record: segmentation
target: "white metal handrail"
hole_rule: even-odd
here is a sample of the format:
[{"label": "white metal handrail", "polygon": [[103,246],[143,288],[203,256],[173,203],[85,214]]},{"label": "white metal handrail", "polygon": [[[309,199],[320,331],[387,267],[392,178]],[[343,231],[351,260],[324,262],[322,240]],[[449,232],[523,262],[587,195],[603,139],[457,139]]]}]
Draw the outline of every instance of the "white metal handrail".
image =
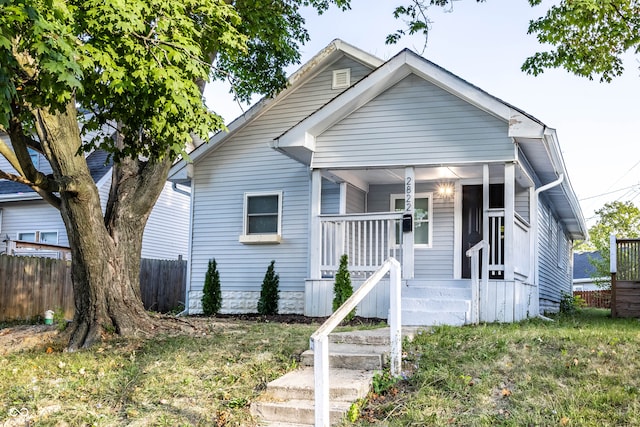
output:
[{"label": "white metal handrail", "polygon": [[310,338],[310,345],[314,353],[315,418],[315,427],[330,427],[329,388],[329,343],[328,336],[380,281],[389,271],[390,275],[390,310],[388,322],[390,327],[391,361],[390,371],[393,376],[400,375],[401,365],[401,269],[398,261],[390,257],[382,265],[378,270],[363,283],[341,307],[336,310]]},{"label": "white metal handrail", "polygon": [[[479,252],[483,250],[488,253],[490,248],[490,244],[483,239],[466,252],[466,256],[471,258],[471,283],[472,287],[471,308],[471,324],[478,324],[480,319],[480,291],[479,268],[479,260],[480,262]],[[484,286],[485,291],[488,286],[488,262],[482,262],[482,279]]]}]

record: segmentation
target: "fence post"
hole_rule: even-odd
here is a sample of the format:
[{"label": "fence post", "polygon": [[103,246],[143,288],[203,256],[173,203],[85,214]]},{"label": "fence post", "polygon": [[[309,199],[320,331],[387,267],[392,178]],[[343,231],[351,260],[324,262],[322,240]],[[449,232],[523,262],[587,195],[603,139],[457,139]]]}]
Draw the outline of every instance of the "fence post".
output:
[{"label": "fence post", "polygon": [[617,315],[616,287],[617,265],[617,243],[615,234],[610,234],[610,262],[611,284],[611,315],[614,319]]}]

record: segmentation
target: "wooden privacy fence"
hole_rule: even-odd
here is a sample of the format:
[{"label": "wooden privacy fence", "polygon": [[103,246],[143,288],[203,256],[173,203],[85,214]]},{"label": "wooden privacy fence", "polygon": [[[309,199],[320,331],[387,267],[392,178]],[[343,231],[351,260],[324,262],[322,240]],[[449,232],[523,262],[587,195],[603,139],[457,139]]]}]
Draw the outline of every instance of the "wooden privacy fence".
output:
[{"label": "wooden privacy fence", "polygon": [[574,291],[573,294],[575,296],[580,296],[585,302],[587,307],[600,308],[604,308],[609,309],[611,306],[611,290],[593,290],[591,291]]},{"label": "wooden privacy fence", "polygon": [[[46,310],[63,310],[66,319],[73,319],[74,303],[70,262],[51,258],[23,257],[0,255],[0,321],[28,319],[43,315]],[[178,260],[164,260],[142,259],[140,277],[141,293],[145,308],[156,311],[167,312],[180,307],[185,302],[186,261]]]}]

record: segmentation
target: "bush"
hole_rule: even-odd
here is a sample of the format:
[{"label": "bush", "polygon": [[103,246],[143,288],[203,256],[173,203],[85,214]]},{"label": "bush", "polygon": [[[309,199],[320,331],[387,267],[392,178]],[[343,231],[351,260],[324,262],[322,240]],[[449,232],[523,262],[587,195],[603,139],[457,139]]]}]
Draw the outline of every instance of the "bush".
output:
[{"label": "bush", "polygon": [[585,300],[579,295],[574,296],[573,294],[562,292],[559,309],[560,313],[567,314],[574,314],[586,306]]},{"label": "bush", "polygon": [[[335,277],[334,288],[333,311],[335,312],[353,293],[353,288],[350,277],[350,274],[348,270],[348,257],[346,254],[341,257],[338,271]],[[355,317],[356,309],[353,309],[345,318],[345,320],[350,321]]]},{"label": "bush", "polygon": [[222,302],[220,279],[216,261],[214,259],[209,261],[207,273],[206,273],[202,299],[201,299],[203,311],[204,314],[210,316],[218,313],[221,308]]},{"label": "bush", "polygon": [[278,308],[279,292],[278,288],[279,284],[279,276],[275,272],[274,267],[275,261],[272,260],[263,279],[260,296],[257,307],[258,313],[264,315],[272,315],[278,313]]}]

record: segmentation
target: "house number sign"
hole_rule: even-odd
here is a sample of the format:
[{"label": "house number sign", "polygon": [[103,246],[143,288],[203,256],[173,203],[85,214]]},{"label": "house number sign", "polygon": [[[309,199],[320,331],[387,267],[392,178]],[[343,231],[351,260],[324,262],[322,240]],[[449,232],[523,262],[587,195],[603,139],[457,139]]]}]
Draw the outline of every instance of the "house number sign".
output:
[{"label": "house number sign", "polygon": [[414,201],[414,185],[412,177],[405,177],[405,213],[412,214],[414,209],[413,203]]}]

